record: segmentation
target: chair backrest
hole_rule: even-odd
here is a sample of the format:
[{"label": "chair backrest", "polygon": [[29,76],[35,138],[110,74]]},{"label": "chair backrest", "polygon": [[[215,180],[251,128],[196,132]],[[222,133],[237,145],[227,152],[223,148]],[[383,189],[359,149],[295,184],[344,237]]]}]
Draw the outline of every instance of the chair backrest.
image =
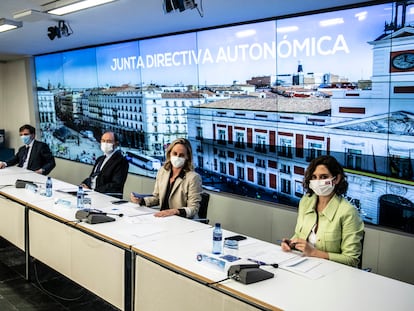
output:
[{"label": "chair backrest", "polygon": [[372,268],[368,267],[364,267],[363,269],[362,262],[363,255],[364,243],[365,235],[365,231],[363,231],[363,233],[361,241],[361,253],[359,257],[358,269],[360,269],[367,272],[371,272],[372,270]]},{"label": "chair backrest", "polygon": [[197,217],[195,220],[208,224],[209,220],[207,218],[207,213],[210,196],[210,194],[205,192],[202,192],[201,195],[201,200],[199,209]]},{"label": "chair backrest", "polygon": [[358,259],[359,259],[358,265],[358,269],[362,269],[362,263],[363,253],[364,245],[365,231],[363,231],[363,234],[361,240],[361,251],[360,255]]}]

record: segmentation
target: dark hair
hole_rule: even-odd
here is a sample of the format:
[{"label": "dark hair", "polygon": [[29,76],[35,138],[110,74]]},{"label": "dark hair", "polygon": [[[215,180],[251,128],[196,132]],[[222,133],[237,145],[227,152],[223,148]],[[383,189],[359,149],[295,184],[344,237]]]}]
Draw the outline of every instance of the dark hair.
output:
[{"label": "dark hair", "polygon": [[320,165],[324,165],[328,169],[332,176],[336,176],[340,175],[341,176],[339,184],[336,185],[334,191],[338,195],[344,195],[348,188],[348,183],[343,168],[339,163],[334,157],[328,155],[324,155],[319,157],[312,160],[309,165],[305,172],[305,178],[304,176],[303,186],[308,194],[311,195],[314,193],[312,189],[309,188],[309,184],[313,174],[316,169],[316,167]]},{"label": "dark hair", "polygon": [[118,137],[116,133],[112,131],[106,131],[100,136],[102,137],[103,135],[109,133],[107,134],[112,134],[114,139],[114,143],[118,143],[119,142]]},{"label": "dark hair", "polygon": [[164,165],[165,169],[170,170],[172,165],[170,159],[170,155],[172,150],[175,145],[180,144],[184,145],[187,151],[187,158],[183,167],[184,172],[185,171],[190,171],[194,169],[193,163],[193,159],[192,148],[190,143],[187,139],[183,138],[179,138],[175,140],[168,146],[166,153],[166,161]]},{"label": "dark hair", "polygon": [[28,124],[26,124],[24,125],[19,128],[19,132],[23,132],[22,131],[27,129],[27,131],[28,129],[30,134],[35,134],[35,130],[36,131],[34,127]]}]

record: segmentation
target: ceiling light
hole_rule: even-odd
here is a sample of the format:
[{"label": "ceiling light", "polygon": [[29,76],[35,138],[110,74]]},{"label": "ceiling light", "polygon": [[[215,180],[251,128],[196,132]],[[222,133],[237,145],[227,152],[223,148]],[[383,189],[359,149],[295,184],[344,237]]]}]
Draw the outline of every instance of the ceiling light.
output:
[{"label": "ceiling light", "polygon": [[0,32],[4,32],[10,30],[22,27],[22,22],[10,20],[3,18],[1,18],[0,21]]},{"label": "ceiling light", "polygon": [[20,21],[34,22],[42,20],[49,19],[50,17],[51,16],[47,14],[36,10],[28,9],[27,10],[21,11],[13,14],[13,18]]},{"label": "ceiling light", "polygon": [[75,12],[81,10],[104,4],[116,1],[118,0],[58,0],[43,7],[44,11],[50,14],[59,15],[63,15]]}]

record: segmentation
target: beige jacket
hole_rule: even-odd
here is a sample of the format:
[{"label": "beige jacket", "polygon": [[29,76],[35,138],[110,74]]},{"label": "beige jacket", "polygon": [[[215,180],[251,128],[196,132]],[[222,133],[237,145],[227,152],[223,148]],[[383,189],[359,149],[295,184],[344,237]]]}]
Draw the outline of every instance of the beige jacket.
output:
[{"label": "beige jacket", "polygon": [[[184,178],[177,177],[170,194],[169,201],[169,207],[171,208],[184,209],[186,213],[186,217],[190,218],[197,214],[201,201],[202,183],[201,176],[197,173],[193,171],[185,172]],[[146,206],[150,206],[161,205],[165,197],[170,175],[170,171],[167,171],[163,166],[157,173],[153,194],[153,196],[144,198]]]}]

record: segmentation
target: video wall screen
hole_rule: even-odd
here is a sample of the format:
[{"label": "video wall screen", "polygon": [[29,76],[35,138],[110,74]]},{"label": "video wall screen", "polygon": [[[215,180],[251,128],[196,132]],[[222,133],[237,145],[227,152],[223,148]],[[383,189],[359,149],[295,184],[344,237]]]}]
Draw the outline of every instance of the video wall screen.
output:
[{"label": "video wall screen", "polygon": [[414,183],[413,176],[414,128],[414,5],[401,1],[397,3],[389,3],[232,26],[36,56],[35,60],[40,127],[42,136],[57,157],[92,164],[100,154],[99,141],[103,131],[112,130],[119,136],[122,150],[129,160],[131,173],[153,177],[165,159],[164,154],[168,144],[178,137],[186,137],[191,141],[197,170],[203,176],[203,185],[208,190],[233,194],[286,205],[296,208],[299,200],[304,193],[302,182],[305,170],[312,159],[323,154],[333,154],[345,168],[349,184],[347,199],[353,203],[366,223],[414,233]]}]

